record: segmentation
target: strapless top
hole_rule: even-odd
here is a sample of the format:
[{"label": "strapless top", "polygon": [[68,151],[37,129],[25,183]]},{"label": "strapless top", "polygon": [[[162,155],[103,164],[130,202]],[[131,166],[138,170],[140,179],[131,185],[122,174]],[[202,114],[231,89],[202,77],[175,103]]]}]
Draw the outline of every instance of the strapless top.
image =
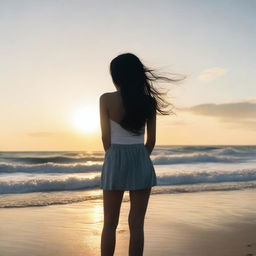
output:
[{"label": "strapless top", "polygon": [[142,128],[143,133],[139,135],[133,133],[125,129],[118,123],[110,119],[109,118],[110,122],[111,138],[111,144],[131,144],[144,143],[145,125]]}]

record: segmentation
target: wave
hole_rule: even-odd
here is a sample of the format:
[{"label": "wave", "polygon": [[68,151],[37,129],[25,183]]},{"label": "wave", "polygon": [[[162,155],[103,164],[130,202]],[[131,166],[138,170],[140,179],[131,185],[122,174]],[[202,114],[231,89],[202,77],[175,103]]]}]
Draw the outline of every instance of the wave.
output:
[{"label": "wave", "polygon": [[[22,164],[4,163],[0,163],[0,173],[13,173],[17,172],[32,173],[80,173],[97,172],[101,170],[102,166],[102,162],[95,163],[93,164],[84,164],[80,163],[68,164],[46,163],[40,164]],[[182,156],[166,156],[152,157],[152,161],[154,165],[165,165],[178,164],[201,163],[208,163],[212,162],[229,163],[240,162],[243,160],[239,158],[213,156],[206,154],[196,154],[198,155]]]},{"label": "wave", "polygon": [[72,157],[64,156],[54,156],[48,157],[50,156],[46,157],[2,157],[1,160],[7,162],[15,163],[34,164],[53,163],[62,163],[66,164],[73,163],[85,163],[89,161],[101,161],[103,160],[103,156],[99,157],[93,156],[81,157],[77,156]]},{"label": "wave", "polygon": [[[156,146],[151,154],[152,160],[155,165],[172,164],[209,163],[230,163],[243,162],[248,160],[253,161],[256,159],[256,146]],[[94,163],[102,163],[104,159],[104,152],[100,151],[88,152],[79,151],[75,152],[70,151],[64,152],[59,152],[0,152],[0,172],[6,172],[3,164],[7,164],[19,166],[24,165],[32,165],[30,166],[48,164],[48,168],[53,164],[53,172],[56,165],[80,164],[83,165]]]},{"label": "wave", "polygon": [[159,177],[157,177],[158,185],[177,185],[190,184],[207,183],[230,182],[252,181],[256,180],[256,169],[240,169],[242,170],[230,171],[205,171],[187,172],[183,171],[174,173],[175,174],[169,175],[164,175],[164,174]]},{"label": "wave", "polygon": [[[53,192],[51,194],[41,193],[29,193],[26,198],[23,193],[22,197],[20,196],[7,194],[9,195],[0,196],[0,208],[14,208],[33,207],[53,205],[60,205],[65,204],[76,203],[91,200],[102,200],[102,194],[100,190],[92,190],[88,190],[86,194],[82,194],[70,193],[63,195],[57,194]],[[188,193],[200,192],[221,191],[243,190],[246,189],[256,189],[256,181],[252,181],[250,182],[226,182],[214,184],[206,184],[206,183],[190,185],[190,186],[185,185],[167,186],[157,186],[152,188],[151,194],[155,195],[160,194]],[[123,202],[129,202],[129,196],[124,195]],[[90,194],[91,191],[94,192]]]},{"label": "wave", "polygon": [[90,165],[80,164],[70,164],[66,165],[62,164],[54,164],[50,163],[33,165],[27,165],[13,164],[4,163],[0,164],[0,173],[13,173],[17,172],[32,173],[82,173],[95,172],[99,171],[102,166],[102,164],[94,164]]},{"label": "wave", "polygon": [[193,154],[193,155],[173,156],[157,156],[152,159],[153,163],[157,165],[179,164],[190,163],[209,163],[214,162],[214,163],[218,162],[223,163],[231,163],[244,161],[244,158],[231,157],[213,156],[215,155],[205,154]]},{"label": "wave", "polygon": [[67,177],[63,178],[63,177],[54,178],[50,177],[44,178],[39,177],[33,178],[28,178],[25,180],[19,180],[15,181],[11,180],[7,180],[0,181],[0,194],[17,193],[40,192],[58,191],[73,190],[86,189],[98,187],[100,180],[100,176],[97,176],[93,178],[77,177]]},{"label": "wave", "polygon": [[154,148],[153,155],[173,155],[171,154],[178,155],[188,155],[195,154],[193,155],[200,154],[207,154],[213,156],[228,156],[249,157],[256,157],[256,147],[254,146],[159,146]]},{"label": "wave", "polygon": [[256,157],[256,149],[254,148],[250,149],[242,148],[230,147],[226,147],[228,148],[224,148],[220,150],[219,150],[218,154],[221,155],[227,156],[232,156],[249,157]]},{"label": "wave", "polygon": [[[97,162],[93,162],[85,163],[61,164],[55,163],[31,164],[24,164],[4,163],[0,163],[0,173],[13,173],[17,172],[32,173],[80,173],[95,172],[99,171],[102,167],[102,161]],[[247,160],[244,158],[234,157],[224,156],[226,157],[220,156],[215,156],[207,154],[192,154],[194,155],[172,156],[164,156],[166,155],[158,156],[152,156],[151,158],[154,165],[161,165],[182,164],[205,163],[239,163]]]},{"label": "wave", "polygon": [[[216,150],[220,148],[219,146],[178,146],[180,147],[176,147],[176,150],[180,152],[189,151],[189,152],[193,151],[191,152],[200,151],[209,151]],[[175,147],[174,148],[175,150]]]},{"label": "wave", "polygon": [[[100,184],[100,175],[98,175],[93,178],[71,176],[73,177],[43,177],[27,178],[23,180],[0,180],[0,194],[17,193],[41,192],[54,191],[75,190],[97,188]],[[176,172],[172,174],[161,174],[161,176],[157,176],[157,182],[158,186],[167,186],[178,185],[190,185],[202,183],[212,183],[231,182],[256,181],[256,169],[240,169],[242,170],[230,171],[196,171],[190,172],[182,171]]]},{"label": "wave", "polygon": [[154,152],[163,152],[179,154],[184,154],[197,152],[208,153],[206,152],[211,153],[220,152],[227,149],[230,150],[232,150],[236,152],[254,152],[252,153],[256,154],[256,147],[252,145],[253,146],[237,146],[239,145],[233,146],[226,146],[222,145],[224,146],[157,146],[154,148]]}]

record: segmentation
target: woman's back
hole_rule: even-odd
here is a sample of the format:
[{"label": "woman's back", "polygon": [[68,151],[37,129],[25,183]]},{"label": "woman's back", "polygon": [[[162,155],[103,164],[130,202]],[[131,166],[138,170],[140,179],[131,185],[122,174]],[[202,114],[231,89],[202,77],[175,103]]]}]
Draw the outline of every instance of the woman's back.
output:
[{"label": "woman's back", "polygon": [[140,143],[144,144],[144,141],[145,125],[142,129],[142,133],[141,135],[137,135],[130,132],[125,129],[118,123],[110,119],[110,128],[111,140],[111,144],[136,144]]},{"label": "woman's back", "polygon": [[110,131],[111,139],[111,144],[133,144],[144,143],[145,125],[144,125],[141,130],[143,132],[139,135],[137,135],[123,128],[120,124],[120,122],[124,114],[124,109],[121,96],[119,91],[111,93],[109,93],[108,103],[109,109],[108,108],[109,116]]},{"label": "woman's back", "polygon": [[119,124],[123,117],[125,112],[122,100],[121,95],[119,91],[114,92],[108,93],[107,102],[107,103],[109,118]]}]

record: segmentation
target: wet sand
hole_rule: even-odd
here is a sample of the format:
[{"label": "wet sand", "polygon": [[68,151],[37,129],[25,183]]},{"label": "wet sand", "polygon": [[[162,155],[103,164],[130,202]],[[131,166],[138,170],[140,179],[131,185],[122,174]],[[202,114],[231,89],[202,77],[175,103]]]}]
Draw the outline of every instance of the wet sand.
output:
[{"label": "wet sand", "polygon": [[[158,256],[195,256],[249,256],[256,255],[256,190],[251,188],[246,190],[165,194],[152,194],[150,198],[144,226],[145,235],[144,256]],[[14,208],[0,209],[0,256],[21,256],[25,255],[42,256],[65,255],[79,256],[84,255],[89,256],[100,255],[100,239],[103,222],[103,215],[102,200],[95,200],[63,205],[53,205],[41,207]],[[115,255],[119,256],[128,255],[129,233],[127,220],[130,204],[124,200],[121,208],[119,224],[117,230],[117,235]],[[128,197],[128,191],[124,195]]]}]

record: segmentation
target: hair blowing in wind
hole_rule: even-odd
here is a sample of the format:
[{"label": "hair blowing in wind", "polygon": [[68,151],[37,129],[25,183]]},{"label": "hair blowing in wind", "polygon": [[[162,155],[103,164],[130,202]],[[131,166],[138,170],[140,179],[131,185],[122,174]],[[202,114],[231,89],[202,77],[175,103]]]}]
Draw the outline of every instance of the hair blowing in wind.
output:
[{"label": "hair blowing in wind", "polygon": [[168,107],[173,105],[164,98],[165,93],[161,92],[157,89],[156,89],[154,84],[159,81],[172,82],[179,81],[183,79],[174,79],[164,76],[158,75],[154,69],[151,69],[145,66],[137,56],[131,53],[126,53],[119,55],[112,60],[110,64],[110,71],[114,84],[119,87],[124,106],[125,112],[124,116],[120,123],[122,127],[136,134],[140,134],[141,130],[147,119],[151,118],[155,114],[168,115],[174,112],[170,109],[165,109]]}]

